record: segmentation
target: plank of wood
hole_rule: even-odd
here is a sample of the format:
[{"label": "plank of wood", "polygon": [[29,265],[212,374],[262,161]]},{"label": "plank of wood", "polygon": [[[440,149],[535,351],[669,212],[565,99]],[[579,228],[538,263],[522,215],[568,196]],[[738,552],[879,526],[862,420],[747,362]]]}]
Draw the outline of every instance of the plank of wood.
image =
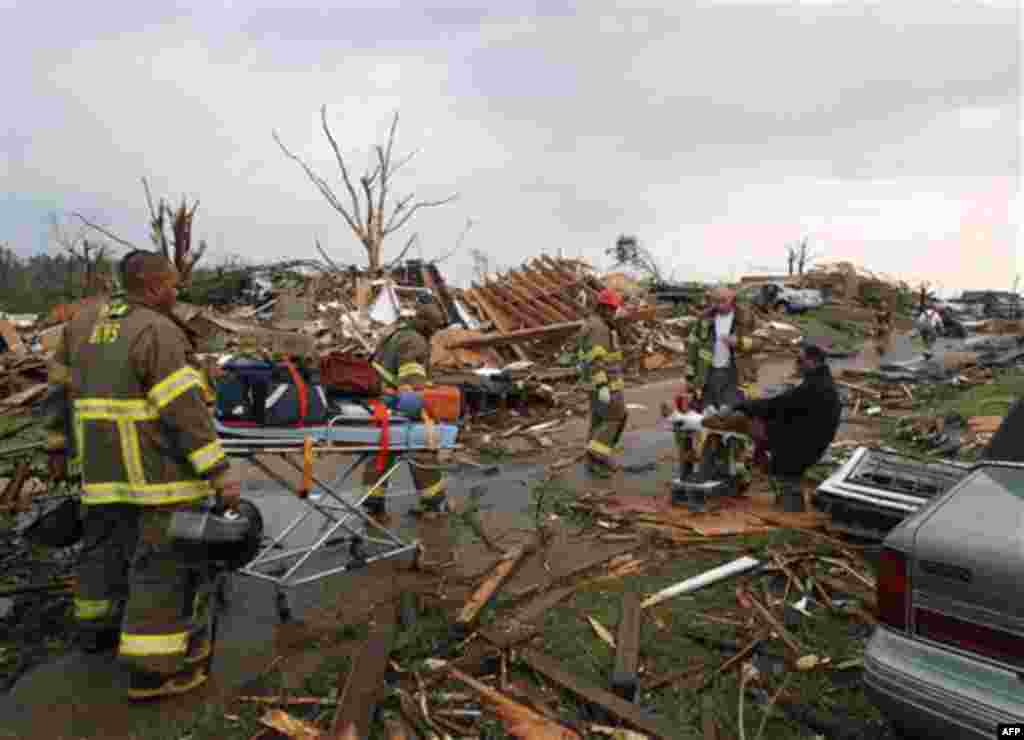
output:
[{"label": "plank of wood", "polygon": [[530,545],[521,545],[510,550],[495,567],[491,575],[483,582],[466,603],[457,618],[456,623],[459,627],[466,628],[474,622],[480,611],[524,558],[534,549]]},{"label": "plank of wood", "polygon": [[554,722],[537,712],[509,698],[500,692],[451,667],[449,671],[451,676],[473,689],[486,701],[494,707],[495,711],[504,722],[508,731],[515,736],[525,738],[537,738],[543,740],[579,740],[579,734]]},{"label": "plank of wood", "polygon": [[31,402],[44,395],[47,391],[49,387],[47,383],[40,383],[32,386],[22,391],[1,400],[0,401],[0,408],[11,408],[24,405]]},{"label": "plank of wood", "polygon": [[343,739],[343,728],[350,723],[355,725],[357,737],[369,737],[374,710],[383,693],[385,676],[388,666],[388,661],[397,632],[399,611],[394,601],[381,606],[374,615],[374,622],[361,652],[354,663],[347,677],[333,721],[333,735],[336,740]]},{"label": "plank of wood", "polygon": [[550,587],[557,585],[605,563],[623,554],[634,551],[640,547],[640,543],[632,543],[591,558],[575,566],[565,573],[560,575],[552,582],[540,582],[515,590],[509,591],[509,595],[514,599],[519,600],[533,595]]},{"label": "plank of wood", "polygon": [[585,684],[567,671],[555,659],[527,647],[521,654],[523,660],[532,668],[553,682],[584,700],[601,708],[616,718],[634,729],[659,739],[667,739],[677,736],[677,730],[668,723],[649,714],[637,706],[606,690]]},{"label": "plank of wood", "polygon": [[546,338],[554,335],[565,334],[578,330],[584,323],[580,321],[570,321],[572,322],[553,323],[534,328],[521,329],[499,333],[493,333],[478,337],[471,337],[449,344],[446,348],[450,350],[500,346],[501,345]]},{"label": "plank of wood", "polygon": [[882,393],[870,388],[840,380],[835,380],[836,384],[866,395],[876,398],[882,398]]},{"label": "plank of wood", "polygon": [[641,599],[636,591],[629,589],[623,593],[621,604],[620,620],[618,625],[616,642],[617,646],[615,664],[611,679],[612,690],[628,701],[635,701],[639,683],[638,678],[640,634],[642,618]]},{"label": "plank of wood", "polygon": [[32,461],[27,459],[19,463],[14,475],[8,482],[0,496],[0,504],[10,504],[15,502],[19,498],[20,494],[32,471]]},{"label": "plank of wood", "polygon": [[766,622],[779,637],[790,651],[798,658],[802,656],[805,652],[799,643],[788,631],[769,609],[761,603],[748,591],[745,595],[759,616]]}]

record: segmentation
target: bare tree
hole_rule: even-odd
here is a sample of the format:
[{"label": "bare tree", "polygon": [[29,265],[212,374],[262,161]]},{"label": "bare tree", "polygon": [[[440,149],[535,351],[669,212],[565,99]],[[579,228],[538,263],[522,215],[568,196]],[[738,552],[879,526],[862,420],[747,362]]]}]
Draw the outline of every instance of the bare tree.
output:
[{"label": "bare tree", "polygon": [[[285,147],[276,131],[272,132],[273,138],[286,156],[300,165],[306,174],[334,210],[341,214],[366,251],[369,270],[375,273],[381,271],[383,242],[388,236],[401,230],[420,209],[440,206],[455,201],[457,194],[435,201],[414,201],[414,195],[409,195],[398,199],[387,216],[393,176],[419,152],[414,151],[397,161],[393,160],[393,147],[399,115],[395,112],[390,128],[386,144],[374,146],[375,158],[372,171],[368,170],[357,179],[362,191],[362,197],[357,193],[350,171],[327,121],[325,104],[320,109],[322,129],[332,149],[350,200],[350,205],[343,204],[330,185],[304,161]],[[403,255],[412,246],[417,237],[413,234],[402,249]]]},{"label": "bare tree", "polygon": [[630,235],[620,235],[617,240],[615,246],[606,250],[606,254],[613,257],[616,266],[627,266],[641,273],[658,283],[663,282],[664,273],[656,259],[649,249],[640,244],[636,236]]},{"label": "bare tree", "polygon": [[794,275],[795,270],[799,254],[799,248],[795,245],[791,244],[786,246],[787,254],[787,274],[790,276]]},{"label": "bare tree", "polygon": [[189,208],[186,198],[182,197],[181,205],[175,210],[162,198],[155,207],[147,180],[143,176],[142,181],[150,214],[151,240],[168,260],[172,261],[179,273],[182,286],[188,286],[193,270],[208,248],[206,240],[200,240],[198,247],[194,248],[192,242],[192,228],[194,216],[199,204],[198,199]]},{"label": "bare tree", "polygon": [[[70,257],[81,270],[80,293],[83,297],[109,292],[112,286],[108,277],[104,274],[102,269],[109,252],[109,246],[102,243],[91,242],[85,238],[85,227],[71,232],[55,214],[51,218],[51,237],[53,242]],[[69,298],[74,297],[76,293],[73,284],[69,283],[66,287],[66,292]],[[73,271],[69,275],[69,280],[73,280]]]},{"label": "bare tree", "polygon": [[[431,260],[432,263],[437,264],[446,260],[453,256],[461,250],[464,244],[465,239],[474,223],[471,219],[467,219],[463,229],[457,239],[455,244],[452,249]],[[391,265],[397,264],[398,260],[391,261]]]},{"label": "bare tree", "polygon": [[477,282],[482,283],[486,282],[489,275],[497,271],[498,266],[491,256],[479,248],[472,248],[469,253],[473,261],[474,276]]}]

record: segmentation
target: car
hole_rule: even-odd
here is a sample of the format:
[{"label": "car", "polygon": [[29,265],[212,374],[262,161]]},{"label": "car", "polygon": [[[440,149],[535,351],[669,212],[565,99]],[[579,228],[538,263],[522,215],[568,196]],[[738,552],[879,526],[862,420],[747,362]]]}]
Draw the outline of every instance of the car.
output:
[{"label": "car", "polygon": [[863,679],[867,695],[896,729],[911,737],[958,738],[993,738],[999,723],[1024,722],[1024,590],[1019,587],[1024,561],[1024,459],[1018,440],[1024,418],[1024,403],[1017,404],[995,435],[983,459],[959,483],[927,503],[895,527],[882,542],[877,571],[877,625],[865,649]]},{"label": "car", "polygon": [[782,310],[788,313],[794,313],[820,307],[825,303],[821,291],[814,289],[800,289],[789,286],[782,282],[767,282],[753,289],[751,299],[754,304],[760,307]]}]

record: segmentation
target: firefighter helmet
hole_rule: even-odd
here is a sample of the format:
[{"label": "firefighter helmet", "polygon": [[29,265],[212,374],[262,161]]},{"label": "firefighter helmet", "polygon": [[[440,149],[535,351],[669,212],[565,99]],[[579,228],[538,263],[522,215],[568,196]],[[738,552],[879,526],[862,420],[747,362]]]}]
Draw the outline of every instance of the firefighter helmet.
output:
[{"label": "firefighter helmet", "polygon": [[597,297],[597,301],[598,305],[605,305],[617,309],[623,305],[623,298],[618,292],[610,288],[606,288],[601,290]]}]

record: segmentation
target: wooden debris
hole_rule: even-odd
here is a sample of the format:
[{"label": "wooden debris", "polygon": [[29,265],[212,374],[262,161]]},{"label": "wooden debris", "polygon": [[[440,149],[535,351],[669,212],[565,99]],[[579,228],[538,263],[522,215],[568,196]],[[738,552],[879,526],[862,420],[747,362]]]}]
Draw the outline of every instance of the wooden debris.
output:
[{"label": "wooden debris", "polygon": [[0,505],[6,505],[15,503],[19,498],[23,488],[30,476],[32,471],[32,460],[25,459],[19,462],[14,475],[8,482],[0,496]]},{"label": "wooden debris", "polygon": [[642,690],[646,692],[655,690],[703,672],[707,666],[703,661],[698,661],[696,664],[688,666],[687,668],[672,672],[666,675],[649,679],[642,684]]},{"label": "wooden debris", "polygon": [[396,634],[399,615],[395,603],[389,603],[378,609],[364,646],[349,672],[339,698],[339,703],[333,721],[333,731],[338,737],[344,721],[354,723],[358,737],[369,737],[371,721],[375,707],[381,696],[384,688],[384,679],[388,666],[388,661]]},{"label": "wooden debris", "polygon": [[804,651],[800,644],[790,634],[774,614],[751,594],[747,591],[745,595],[754,609],[767,625],[776,633],[786,646],[794,655],[794,657],[799,657],[803,655]]},{"label": "wooden debris", "polygon": [[[259,721],[264,725],[285,735],[292,740],[321,740],[324,736],[318,727],[309,722],[293,717],[281,710],[274,709],[267,712]],[[345,736],[339,734],[339,740],[343,740]]]},{"label": "wooden debris", "polygon": [[533,547],[524,545],[515,547],[504,556],[495,567],[492,573],[480,586],[465,605],[456,620],[456,625],[462,629],[467,629],[474,622],[480,611],[505,581],[526,555],[533,551]]},{"label": "wooden debris", "polygon": [[598,637],[612,649],[616,649],[616,643],[614,637],[598,620],[588,616],[587,619],[594,632],[596,633]]},{"label": "wooden debris", "polygon": [[565,670],[553,659],[537,651],[528,648],[522,651],[522,658],[530,667],[550,680],[588,702],[600,707],[616,718],[634,729],[660,739],[668,739],[676,736],[676,730],[664,722],[653,717],[635,705],[606,690],[584,684]]},{"label": "wooden debris", "polygon": [[494,708],[495,712],[502,720],[509,733],[525,740],[579,740],[580,736],[575,732],[555,723],[542,715],[454,668],[450,668],[449,672],[451,676],[470,687]]},{"label": "wooden debris", "polygon": [[1,400],[0,401],[0,409],[8,409],[23,406],[32,402],[45,395],[49,387],[47,383],[33,385],[29,388]]},{"label": "wooden debris", "polygon": [[316,697],[299,697],[277,696],[272,697],[250,696],[240,696],[236,699],[241,702],[284,706],[301,705],[313,705],[336,706],[339,701],[326,698]]},{"label": "wooden debris", "polygon": [[639,594],[630,588],[623,593],[621,604],[620,617],[617,631],[618,637],[615,663],[611,678],[611,689],[627,701],[635,701],[639,682],[639,649],[642,612]]},{"label": "wooden debris", "polygon": [[743,557],[724,565],[683,581],[665,589],[645,599],[642,604],[642,608],[646,609],[668,599],[681,594],[690,593],[718,581],[746,571],[760,565],[760,561],[749,557]]}]

